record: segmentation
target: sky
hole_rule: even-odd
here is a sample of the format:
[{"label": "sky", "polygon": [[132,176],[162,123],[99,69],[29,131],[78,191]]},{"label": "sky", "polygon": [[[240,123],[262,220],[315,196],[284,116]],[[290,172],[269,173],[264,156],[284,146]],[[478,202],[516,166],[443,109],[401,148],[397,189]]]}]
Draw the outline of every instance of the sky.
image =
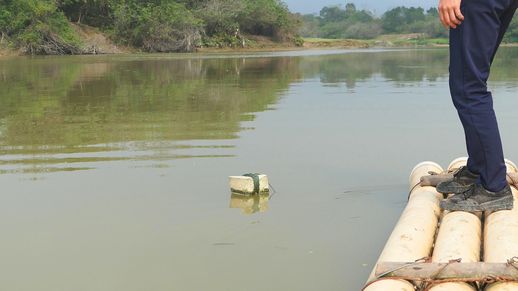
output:
[{"label": "sky", "polygon": [[282,0],[289,5],[288,6],[292,12],[297,12],[305,14],[310,13],[318,13],[324,6],[343,5],[347,2],[352,2],[360,9],[366,9],[372,11],[376,14],[380,14],[389,9],[399,6],[405,6],[409,7],[414,6],[420,6],[426,8],[438,5],[439,0],[365,0],[322,0],[318,1],[312,0]]}]

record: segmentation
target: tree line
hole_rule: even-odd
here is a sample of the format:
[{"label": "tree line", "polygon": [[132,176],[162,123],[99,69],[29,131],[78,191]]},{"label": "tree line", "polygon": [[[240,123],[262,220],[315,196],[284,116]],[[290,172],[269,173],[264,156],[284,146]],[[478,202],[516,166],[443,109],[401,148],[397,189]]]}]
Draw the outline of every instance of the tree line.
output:
[{"label": "tree line", "polygon": [[[371,39],[386,34],[402,34],[419,33],[430,38],[444,38],[448,36],[448,31],[440,24],[437,8],[431,8],[427,10],[419,7],[407,7],[401,6],[387,11],[379,17],[370,11],[358,9],[353,3],[346,3],[345,6],[328,6],[323,8],[318,15],[310,14],[302,15],[302,25],[299,31],[302,36],[307,37],[313,37],[339,39],[341,38],[364,39]],[[505,41],[510,42],[518,42],[518,17],[515,17],[509,28]]]},{"label": "tree line", "polygon": [[233,46],[242,45],[245,40],[244,35],[263,35],[281,41],[293,41],[299,24],[298,20],[281,0],[0,0],[0,33],[1,41],[30,54],[69,54],[80,53],[83,48],[79,37],[69,23],[74,22],[96,27],[110,36],[116,43],[133,47],[149,52],[166,52],[191,51],[200,46]]},{"label": "tree line", "polygon": [[[396,34],[419,33],[431,38],[440,38],[447,37],[447,30],[443,28],[438,20],[438,12],[436,8],[427,9],[412,7],[396,7],[377,17],[372,11],[358,9],[353,3],[347,3],[343,6],[328,6],[323,8],[318,15],[303,15],[291,13],[283,0],[0,0],[0,46],[9,46],[28,54],[68,54],[89,53],[88,49],[82,42],[77,31],[70,23],[84,24],[98,28],[116,43],[148,52],[188,52],[200,47],[236,47],[246,45],[250,35],[265,36],[277,41],[290,42],[300,46],[303,42],[302,37],[369,39],[385,34]],[[515,17],[504,40],[508,42],[518,42],[518,17]]]}]

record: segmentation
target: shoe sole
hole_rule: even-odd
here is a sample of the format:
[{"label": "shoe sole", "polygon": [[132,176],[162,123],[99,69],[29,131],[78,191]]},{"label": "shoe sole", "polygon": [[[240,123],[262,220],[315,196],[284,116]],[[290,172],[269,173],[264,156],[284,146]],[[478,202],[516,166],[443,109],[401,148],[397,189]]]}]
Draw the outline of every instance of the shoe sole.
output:
[{"label": "shoe sole", "polygon": [[490,211],[494,211],[509,210],[513,209],[514,204],[514,200],[513,196],[506,196],[496,200],[490,201],[476,205],[459,205],[455,203],[448,203],[445,201],[441,201],[440,206],[442,209],[450,211],[460,211],[471,212]]}]

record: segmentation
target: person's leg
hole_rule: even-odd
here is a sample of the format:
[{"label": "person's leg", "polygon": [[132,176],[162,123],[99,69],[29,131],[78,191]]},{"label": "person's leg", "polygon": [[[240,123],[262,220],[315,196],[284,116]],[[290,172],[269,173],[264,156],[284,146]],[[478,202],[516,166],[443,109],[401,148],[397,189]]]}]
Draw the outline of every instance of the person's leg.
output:
[{"label": "person's leg", "polygon": [[492,94],[487,89],[487,82],[489,75],[491,63],[503,35],[501,31],[505,31],[506,27],[500,18],[508,12],[516,1],[504,0],[470,0],[463,2],[461,9],[465,18],[464,22],[457,28],[450,31],[450,88],[453,101],[465,131],[467,148],[469,156],[468,169],[473,172],[480,174],[481,182],[486,189],[492,191],[499,191],[507,186],[506,177],[506,170],[501,141],[496,118],[493,108]]},{"label": "person's leg", "polygon": [[[468,168],[471,172],[479,174],[480,169],[485,166],[482,164],[477,164],[475,160],[482,161],[484,159],[476,159],[476,153],[471,141],[470,143],[470,137],[474,136],[476,133],[472,132],[471,129],[469,120],[466,119],[467,116],[458,114],[462,122],[465,132],[466,140],[466,144],[468,149],[468,153],[472,153],[473,157],[468,159]],[[505,10],[503,14],[499,17],[500,21],[500,27],[498,37],[492,53],[490,61],[490,66],[493,61],[499,47],[513,17],[518,6],[518,0],[515,0],[509,9]]]}]

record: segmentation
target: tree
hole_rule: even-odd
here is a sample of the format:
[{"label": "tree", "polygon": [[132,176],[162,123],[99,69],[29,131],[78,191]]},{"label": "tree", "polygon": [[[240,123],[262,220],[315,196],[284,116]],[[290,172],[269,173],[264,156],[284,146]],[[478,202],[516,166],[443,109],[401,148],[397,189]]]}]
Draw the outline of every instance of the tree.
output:
[{"label": "tree", "polygon": [[210,0],[200,4],[195,13],[202,19],[204,20],[205,32],[210,36],[218,34],[228,34],[233,35],[237,33],[240,27],[239,23],[239,19],[243,14],[245,7],[243,1],[237,0]]},{"label": "tree", "polygon": [[271,36],[279,40],[284,40],[291,37],[291,35],[295,33],[297,24],[296,18],[291,15],[288,8],[285,3],[279,0],[243,0],[245,4],[245,7],[239,20],[240,26],[244,32],[257,35]]},{"label": "tree", "polygon": [[300,19],[301,19],[302,24],[300,28],[299,29],[299,34],[304,37],[316,37],[320,36],[320,22],[319,17],[317,17],[311,14],[306,14],[308,15],[302,15]]},{"label": "tree", "polygon": [[29,54],[68,54],[81,52],[80,43],[79,39],[62,13],[58,11],[53,1],[18,0],[16,1],[5,0],[0,2],[0,22],[1,26],[0,30],[2,38],[8,37],[13,43],[23,51]]},{"label": "tree", "polygon": [[515,15],[512,21],[509,26],[504,38],[504,41],[507,42],[518,42],[518,18],[516,14]]},{"label": "tree", "polygon": [[345,14],[346,18],[354,16],[355,13],[356,15],[357,10],[355,4],[351,3],[346,3],[345,10]]},{"label": "tree", "polygon": [[325,7],[321,9],[320,14],[323,23],[325,23],[336,22],[345,20],[346,16],[344,11],[338,6],[332,6],[330,7]]},{"label": "tree", "polygon": [[78,23],[84,23],[89,25],[102,27],[110,25],[113,21],[113,7],[116,1],[112,0],[57,0],[57,5],[71,21],[74,21]]},{"label": "tree", "polygon": [[118,41],[152,52],[166,52],[193,51],[200,42],[201,36],[202,22],[198,19],[182,4],[165,0],[142,4],[137,0],[129,0],[117,5],[114,15],[115,22],[114,27],[116,38]]},{"label": "tree", "polygon": [[424,21],[426,17],[423,8],[416,8],[412,7],[410,8],[402,7],[398,7],[384,13],[382,17],[382,26],[385,31],[389,33],[400,33],[405,32],[407,25],[420,21]]}]

